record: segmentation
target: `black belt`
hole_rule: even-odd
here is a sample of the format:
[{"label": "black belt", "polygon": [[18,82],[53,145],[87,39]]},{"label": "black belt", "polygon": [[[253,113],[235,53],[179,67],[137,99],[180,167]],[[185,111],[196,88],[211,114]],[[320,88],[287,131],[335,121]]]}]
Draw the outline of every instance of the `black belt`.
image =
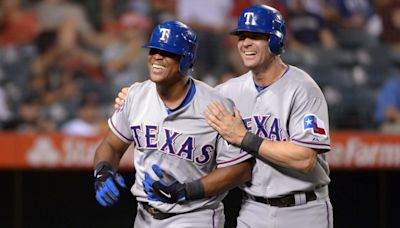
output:
[{"label": "black belt", "polygon": [[267,204],[272,206],[281,207],[289,207],[294,206],[296,205],[295,194],[304,193],[305,195],[305,202],[313,201],[317,199],[317,197],[314,191],[309,191],[311,192],[299,192],[281,197],[275,198],[267,198],[255,196],[251,196],[247,195],[247,198],[249,198],[261,203]]},{"label": "black belt", "polygon": [[166,213],[162,212],[159,210],[155,208],[154,208],[147,203],[144,202],[140,202],[144,209],[145,210],[155,219],[160,220],[166,219],[179,214],[176,213]]}]

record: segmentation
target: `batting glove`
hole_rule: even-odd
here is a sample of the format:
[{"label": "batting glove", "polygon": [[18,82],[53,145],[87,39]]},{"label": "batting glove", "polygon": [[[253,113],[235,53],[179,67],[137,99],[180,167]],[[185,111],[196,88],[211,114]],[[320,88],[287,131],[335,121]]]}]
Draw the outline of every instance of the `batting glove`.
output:
[{"label": "batting glove", "polygon": [[98,163],[95,169],[95,180],[94,185],[96,193],[96,199],[102,206],[107,207],[111,206],[117,202],[120,196],[120,192],[117,186],[124,188],[128,188],[127,187],[123,178],[119,173],[113,171],[111,164],[107,162],[103,161]]},{"label": "batting glove", "polygon": [[159,201],[167,203],[175,203],[184,201],[186,198],[186,194],[185,185],[179,182],[172,176],[163,171],[159,166],[155,164],[151,167],[160,180],[157,181],[152,179],[148,173],[145,173],[145,178],[143,183],[144,189],[147,195],[147,198],[152,201]]}]

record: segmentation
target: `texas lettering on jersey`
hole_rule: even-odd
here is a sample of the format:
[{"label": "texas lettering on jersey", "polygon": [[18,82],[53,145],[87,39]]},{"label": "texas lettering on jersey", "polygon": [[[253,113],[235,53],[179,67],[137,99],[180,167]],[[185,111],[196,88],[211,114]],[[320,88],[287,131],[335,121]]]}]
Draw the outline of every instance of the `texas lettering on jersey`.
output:
[{"label": "texas lettering on jersey", "polygon": [[[288,141],[289,138],[287,132],[285,131],[281,128],[279,118],[275,117],[271,118],[271,115],[253,115],[255,116],[244,118],[243,121],[244,123],[246,128],[257,135],[263,138],[267,138],[271,140],[278,141]],[[255,129],[252,129],[252,126],[255,126]]]},{"label": "texas lettering on jersey", "polygon": [[[197,150],[195,142],[196,141],[194,136],[184,135],[182,133],[166,128],[162,128],[160,135],[160,130],[158,125],[133,125],[131,127],[132,133],[135,143],[136,148],[140,150],[156,150],[163,153],[196,163],[200,165],[208,163],[211,159],[215,149],[214,145],[208,144],[203,145]],[[161,134],[164,137],[160,137]]]}]

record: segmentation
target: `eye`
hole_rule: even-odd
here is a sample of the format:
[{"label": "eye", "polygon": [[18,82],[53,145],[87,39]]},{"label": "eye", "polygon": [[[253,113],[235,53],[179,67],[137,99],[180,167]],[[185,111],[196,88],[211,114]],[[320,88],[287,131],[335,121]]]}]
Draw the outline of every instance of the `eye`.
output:
[{"label": "eye", "polygon": [[167,57],[175,59],[180,59],[180,55],[178,55],[173,53],[158,49],[152,48],[149,51],[149,55],[153,55],[158,54],[164,57]]},{"label": "eye", "polygon": [[247,37],[245,35],[241,33],[241,34],[238,35],[238,40],[240,41],[245,39]]}]

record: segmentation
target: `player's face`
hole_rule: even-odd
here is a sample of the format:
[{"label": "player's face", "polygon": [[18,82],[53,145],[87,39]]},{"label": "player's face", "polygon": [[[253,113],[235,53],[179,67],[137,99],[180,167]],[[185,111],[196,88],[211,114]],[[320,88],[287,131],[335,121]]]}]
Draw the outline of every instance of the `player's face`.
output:
[{"label": "player's face", "polygon": [[263,66],[268,63],[271,57],[271,54],[269,50],[268,42],[268,38],[265,34],[250,32],[243,32],[238,35],[238,45],[237,43],[238,50],[245,66],[250,69],[255,69],[259,67]]},{"label": "player's face", "polygon": [[148,68],[150,75],[150,80],[156,83],[161,83],[170,80],[176,76],[180,75],[179,70],[179,66],[180,56],[172,53],[167,52],[157,49],[150,49],[148,56],[147,62]]}]

